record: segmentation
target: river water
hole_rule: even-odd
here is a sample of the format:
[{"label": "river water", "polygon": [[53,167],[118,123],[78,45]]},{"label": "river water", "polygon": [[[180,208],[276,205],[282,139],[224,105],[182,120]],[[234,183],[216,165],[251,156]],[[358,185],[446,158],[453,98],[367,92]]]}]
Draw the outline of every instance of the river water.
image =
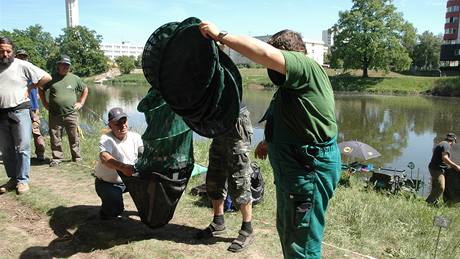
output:
[{"label": "river water", "polygon": [[[413,178],[418,174],[420,179],[429,179],[427,165],[431,157],[433,145],[442,139],[447,132],[454,132],[460,135],[460,98],[445,98],[421,96],[392,96],[336,94],[336,113],[339,130],[338,141],[357,140],[369,144],[380,152],[383,156],[364,162],[373,164],[375,168],[382,167],[406,170],[407,174]],[[142,133],[146,126],[143,114],[136,111],[136,106],[148,90],[148,86],[114,86],[99,85],[90,87],[90,93],[84,109],[82,111],[82,126],[89,125],[96,120],[102,120],[107,121],[107,112],[111,107],[120,106],[124,108],[130,117],[130,125],[132,129]],[[273,94],[271,90],[249,89],[244,91],[243,100],[251,113],[254,130],[253,146],[257,144],[263,137],[263,125],[258,123],[270,101]],[[460,146],[454,146],[453,153],[453,160],[460,162]],[[412,171],[406,166],[412,161],[416,166]],[[353,162],[353,159],[344,158],[344,162]],[[197,134],[195,139],[202,139]]]}]

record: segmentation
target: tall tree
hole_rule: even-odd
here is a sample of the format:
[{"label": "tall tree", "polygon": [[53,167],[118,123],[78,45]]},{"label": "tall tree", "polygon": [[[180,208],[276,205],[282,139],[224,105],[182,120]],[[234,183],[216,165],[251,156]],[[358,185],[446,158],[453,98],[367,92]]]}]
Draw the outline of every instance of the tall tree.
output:
[{"label": "tall tree", "polygon": [[439,66],[439,62],[440,52],[442,41],[442,36],[440,35],[435,36],[432,32],[426,31],[419,35],[418,36],[418,43],[414,49],[414,56],[413,61],[414,65],[423,70],[432,69],[437,69]]},{"label": "tall tree", "polygon": [[36,25],[30,26],[24,30],[15,29],[11,32],[4,30],[0,32],[1,35],[4,35],[12,39],[17,49],[22,49],[27,51],[29,57],[29,61],[34,64],[40,67],[49,69],[49,67],[46,67],[47,61],[50,57],[55,56],[59,49],[53,37],[48,32],[44,32],[42,27],[37,24]]},{"label": "tall tree", "polygon": [[128,74],[136,68],[136,58],[132,56],[120,56],[116,58],[115,61],[119,68],[121,73],[124,74]]},{"label": "tall tree", "polygon": [[[60,54],[65,54],[71,57],[72,65],[72,71],[79,76],[89,76],[107,71],[108,67],[108,60],[104,55],[103,51],[99,48],[102,40],[102,36],[97,34],[94,30],[90,30],[86,27],[82,26],[75,26],[77,27],[63,29],[64,34],[59,36],[56,40],[60,47]],[[53,65],[60,57],[56,56],[49,61]]]},{"label": "tall tree", "polygon": [[343,65],[345,69],[362,69],[363,73],[363,77],[368,77],[368,69],[382,69],[387,71],[391,69],[400,70],[408,68],[411,62],[409,54],[405,44],[410,45],[410,35],[415,35],[414,28],[408,23],[404,21],[402,14],[397,12],[395,7],[390,0],[352,0],[353,5],[350,11],[339,12],[339,19],[334,28],[336,35],[334,39],[334,45],[332,50],[333,60],[343,59]]}]

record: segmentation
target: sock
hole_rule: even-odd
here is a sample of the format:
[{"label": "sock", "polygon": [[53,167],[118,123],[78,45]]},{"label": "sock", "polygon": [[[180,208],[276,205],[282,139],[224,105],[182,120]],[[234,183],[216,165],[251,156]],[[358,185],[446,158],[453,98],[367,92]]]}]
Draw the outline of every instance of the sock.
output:
[{"label": "sock", "polygon": [[252,233],[253,231],[252,225],[251,221],[247,222],[242,221],[244,222],[242,222],[241,230],[243,230],[249,233]]},{"label": "sock", "polygon": [[224,225],[225,221],[224,223],[224,216],[223,214],[221,215],[214,215],[213,222],[218,225]]}]

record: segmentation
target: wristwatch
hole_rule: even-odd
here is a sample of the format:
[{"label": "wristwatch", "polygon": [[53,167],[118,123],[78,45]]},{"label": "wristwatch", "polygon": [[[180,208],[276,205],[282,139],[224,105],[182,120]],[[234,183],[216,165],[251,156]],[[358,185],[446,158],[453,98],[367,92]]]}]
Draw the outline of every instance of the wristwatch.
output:
[{"label": "wristwatch", "polygon": [[226,31],[223,31],[219,32],[219,33],[217,37],[217,41],[222,44],[225,44],[222,42],[223,38],[229,33]]}]

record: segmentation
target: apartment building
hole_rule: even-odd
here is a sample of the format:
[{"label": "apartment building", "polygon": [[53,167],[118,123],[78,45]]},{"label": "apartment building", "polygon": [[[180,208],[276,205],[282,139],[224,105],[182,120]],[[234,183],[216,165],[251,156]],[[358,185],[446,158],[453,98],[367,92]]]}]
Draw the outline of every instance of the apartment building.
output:
[{"label": "apartment building", "polygon": [[113,60],[120,56],[133,56],[136,58],[142,54],[144,47],[139,45],[132,44],[129,42],[121,42],[121,44],[103,43],[101,45],[101,50],[105,53],[103,54],[111,60]]},{"label": "apartment building", "polygon": [[443,44],[441,47],[440,62],[440,66],[445,68],[452,67],[458,67],[460,64],[460,41],[459,30],[460,4],[460,0],[448,0],[446,7],[445,22],[444,29]]}]

